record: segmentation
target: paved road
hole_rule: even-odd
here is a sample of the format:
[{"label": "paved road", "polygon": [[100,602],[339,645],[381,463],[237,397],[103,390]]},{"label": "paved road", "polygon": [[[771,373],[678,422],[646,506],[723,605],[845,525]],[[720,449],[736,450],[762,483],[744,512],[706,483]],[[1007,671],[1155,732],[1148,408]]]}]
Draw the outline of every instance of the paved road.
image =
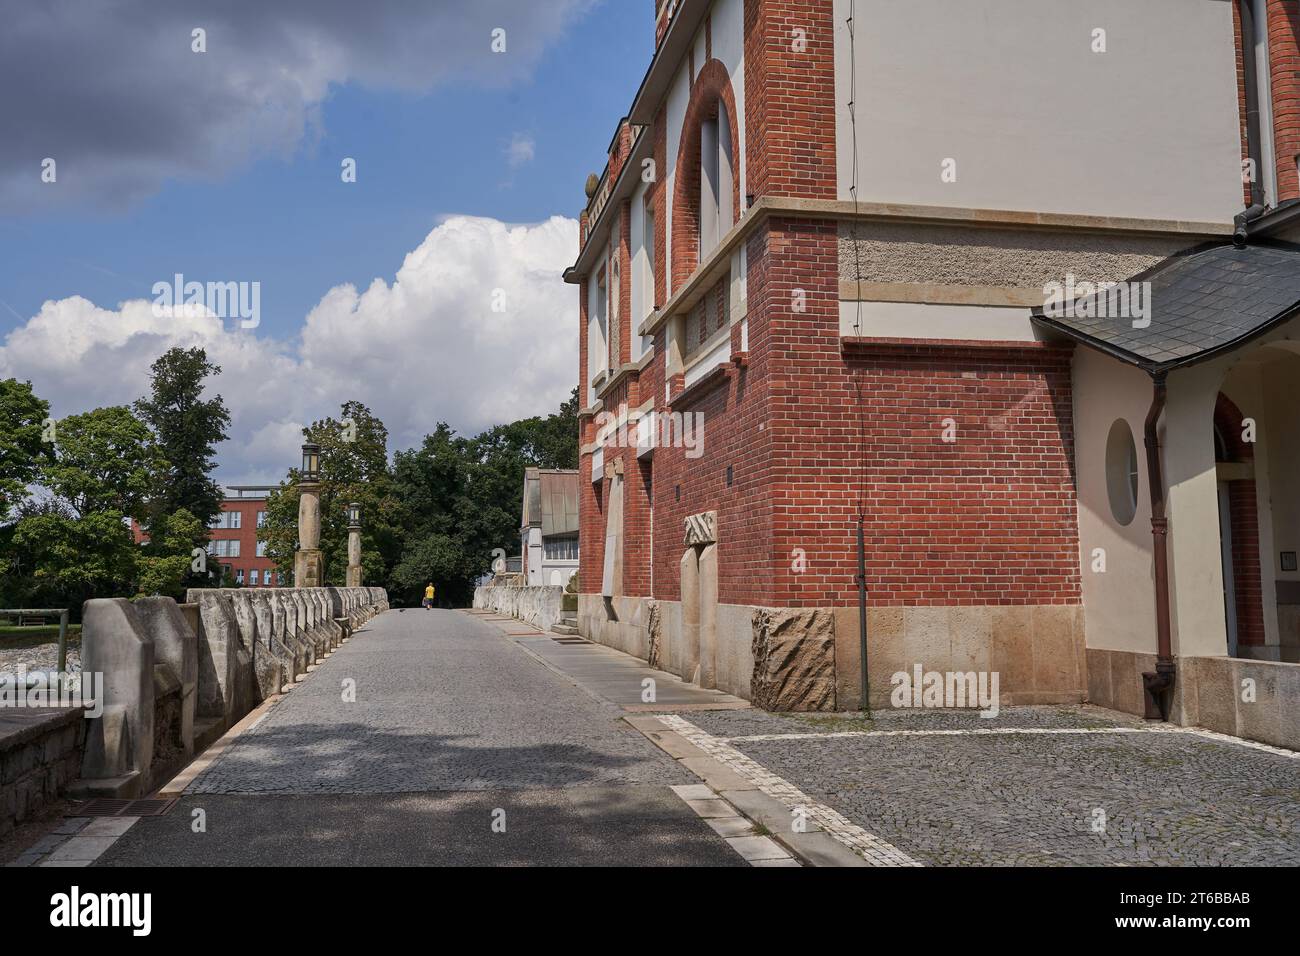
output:
[{"label": "paved road", "polygon": [[[456,611],[387,611],[340,649],[197,778],[178,806],[163,818],[143,818],[99,859],[97,865],[375,864],[533,864],[744,865],[740,857],[668,788],[697,781],[622,720],[618,708],[597,700],[541,664],[494,627]],[[201,809],[207,832],[195,833],[191,824]]]}]

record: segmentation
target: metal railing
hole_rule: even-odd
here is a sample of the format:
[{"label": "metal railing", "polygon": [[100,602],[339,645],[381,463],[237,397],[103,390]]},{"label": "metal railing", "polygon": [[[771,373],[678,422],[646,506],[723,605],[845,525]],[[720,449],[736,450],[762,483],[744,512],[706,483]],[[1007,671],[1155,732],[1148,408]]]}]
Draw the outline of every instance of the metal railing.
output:
[{"label": "metal railing", "polygon": [[69,614],[69,608],[19,609],[12,609],[0,608],[0,616],[15,616],[20,620],[25,616],[38,616],[45,617],[59,615],[58,658],[58,674],[63,675],[66,671],[67,645],[67,634]]}]

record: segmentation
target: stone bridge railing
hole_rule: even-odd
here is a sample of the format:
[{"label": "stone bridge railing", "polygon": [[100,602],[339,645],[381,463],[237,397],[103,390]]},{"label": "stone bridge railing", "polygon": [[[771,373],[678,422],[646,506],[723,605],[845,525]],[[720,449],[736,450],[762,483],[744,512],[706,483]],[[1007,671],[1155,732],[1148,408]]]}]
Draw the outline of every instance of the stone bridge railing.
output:
[{"label": "stone bridge railing", "polygon": [[290,689],[305,673],[376,614],[388,608],[387,594],[381,587],[259,589],[190,589],[184,605],[164,597],[90,600],[82,608],[82,674],[99,674],[103,714],[90,723],[80,781],[74,789],[84,795],[130,797],[153,790],[197,751],[201,751],[263,700]]}]

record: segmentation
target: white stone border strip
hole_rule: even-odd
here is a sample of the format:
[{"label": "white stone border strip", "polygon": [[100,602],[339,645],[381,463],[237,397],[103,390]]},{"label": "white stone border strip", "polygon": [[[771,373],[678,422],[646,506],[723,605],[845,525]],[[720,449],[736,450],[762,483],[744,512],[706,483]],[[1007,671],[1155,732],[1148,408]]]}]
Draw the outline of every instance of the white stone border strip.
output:
[{"label": "white stone border strip", "polygon": [[800,867],[800,863],[773,839],[755,832],[754,825],[723,797],[706,784],[671,785],[671,790],[679,797],[739,855],[753,867]]},{"label": "white stone border strip", "polygon": [[815,732],[799,732],[783,734],[758,734],[713,738],[721,743],[772,742],[802,740],[889,737],[917,737],[983,735],[1065,735],[1112,734],[1179,734],[1202,737],[1219,742],[1232,744],[1292,759],[1300,758],[1300,751],[1294,751],[1197,727],[1160,726],[1140,727],[1115,727],[1071,728],[970,728],[954,729]]},{"label": "white stone border strip", "polygon": [[713,736],[676,714],[657,715],[660,722],[755,786],[759,790],[786,806],[792,812],[799,808],[837,841],[863,857],[869,864],[881,866],[905,866],[914,867],[923,865],[892,845],[861,828],[830,807],[815,802],[789,782],[772,773],[722,740]]},{"label": "white stone border strip", "polygon": [[85,867],[91,865],[141,818],[134,816],[122,817],[68,818],[32,848],[7,865],[11,867],[37,866],[42,867]]}]

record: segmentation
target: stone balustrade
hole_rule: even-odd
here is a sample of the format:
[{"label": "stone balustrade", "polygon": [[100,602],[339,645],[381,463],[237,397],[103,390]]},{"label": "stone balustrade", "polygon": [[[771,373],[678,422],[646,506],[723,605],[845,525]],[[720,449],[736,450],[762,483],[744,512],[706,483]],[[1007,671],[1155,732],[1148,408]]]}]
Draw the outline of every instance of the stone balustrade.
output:
[{"label": "stone balustrade", "polygon": [[196,752],[202,750],[265,699],[284,692],[373,617],[390,606],[383,588],[313,588],[190,589],[181,605],[169,598],[92,599],[83,607],[82,671],[103,674],[104,715],[90,722],[81,778],[73,789],[83,795],[136,796],[158,786]]},{"label": "stone balustrade", "polygon": [[515,617],[547,632],[562,619],[564,589],[557,585],[539,586],[489,586],[476,587],[472,606],[476,609],[484,609]]}]

